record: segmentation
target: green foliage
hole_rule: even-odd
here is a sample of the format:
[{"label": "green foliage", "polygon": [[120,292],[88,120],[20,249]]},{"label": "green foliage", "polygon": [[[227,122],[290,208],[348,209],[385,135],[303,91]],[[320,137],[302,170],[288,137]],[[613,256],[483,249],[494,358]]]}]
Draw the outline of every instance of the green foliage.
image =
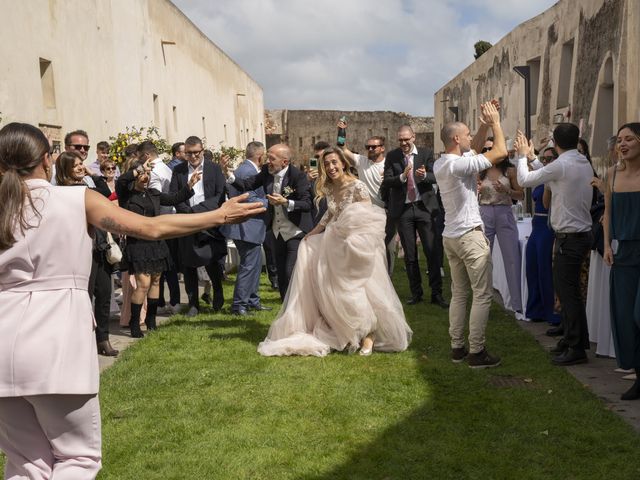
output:
[{"label": "green foliage", "polygon": [[160,155],[165,154],[171,154],[171,146],[159,133],[158,127],[154,126],[148,127],[126,127],[125,131],[109,138],[110,147],[109,156],[116,164],[120,165],[125,161],[124,150],[128,145],[140,143],[148,140],[153,141]]},{"label": "green foliage", "polygon": [[229,163],[231,169],[235,169],[244,158],[245,150],[237,148],[232,146],[228,146],[224,145],[224,142],[219,142],[218,147],[214,149],[210,148],[213,154],[213,158],[214,162],[219,163],[222,156],[227,156],[231,159]]},{"label": "green foliage", "polygon": [[474,44],[475,53],[473,58],[477,59],[481,56],[488,50],[492,47],[492,43],[482,40],[480,40]]}]

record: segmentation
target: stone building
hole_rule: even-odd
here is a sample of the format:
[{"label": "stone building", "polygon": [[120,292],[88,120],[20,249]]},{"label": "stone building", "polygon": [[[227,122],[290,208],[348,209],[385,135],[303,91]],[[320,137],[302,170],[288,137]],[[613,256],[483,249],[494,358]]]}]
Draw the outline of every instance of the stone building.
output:
[{"label": "stone building", "polygon": [[[517,128],[525,130],[525,92],[524,81],[513,69],[517,66],[528,66],[530,70],[530,118],[532,135],[537,141],[548,135],[556,123],[569,121],[580,126],[582,135],[588,142],[595,157],[602,157],[606,150],[606,141],[622,123],[640,120],[640,4],[638,0],[561,0],[545,12],[519,25],[477,60],[436,92],[434,100],[435,131],[439,132],[444,123],[455,119],[453,111],[457,108],[458,118],[468,124],[473,133],[476,129],[479,104],[492,98],[500,99],[502,105],[505,133],[513,138]],[[443,151],[442,143],[436,134],[436,151]]]},{"label": "stone building", "polygon": [[0,110],[3,124],[12,121],[22,121],[38,125],[49,133],[55,142],[61,142],[66,132],[80,128],[88,132],[92,145],[131,126],[144,127],[155,125],[169,142],[183,140],[190,135],[205,137],[209,145],[216,146],[222,141],[231,146],[243,147],[252,139],[264,141],[264,113],[262,89],[255,81],[198,29],[177,7],[167,0],[32,0],[26,1],[0,0],[0,18],[4,19],[0,33]]},{"label": "stone building", "polygon": [[332,145],[336,145],[337,133],[337,123],[340,117],[344,115],[347,119],[347,146],[353,151],[365,154],[364,146],[367,139],[375,135],[384,136],[386,140],[387,151],[397,147],[396,134],[398,128],[403,125],[410,124],[416,133],[416,144],[421,147],[433,148],[433,117],[416,117],[403,113],[384,111],[345,111],[323,110],[267,110],[265,114],[265,129],[268,146],[281,142],[287,143],[293,148],[295,161],[305,163],[313,154],[313,145],[318,141],[323,140]]}]

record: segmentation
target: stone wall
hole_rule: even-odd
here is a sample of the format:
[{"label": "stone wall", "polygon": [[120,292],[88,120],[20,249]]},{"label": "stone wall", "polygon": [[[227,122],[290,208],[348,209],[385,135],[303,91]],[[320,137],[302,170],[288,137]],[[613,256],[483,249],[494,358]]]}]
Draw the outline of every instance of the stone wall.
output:
[{"label": "stone wall", "polygon": [[177,7],[167,0],[32,0],[26,1],[0,0],[0,18],[4,19],[0,33],[0,110],[3,124],[12,121],[23,121],[38,125],[59,140],[68,131],[80,128],[87,130],[92,145],[130,126],[143,127],[155,125],[169,142],[183,140],[190,135],[204,136],[210,146],[221,142],[242,148],[252,139],[264,141],[264,113],[262,89],[255,81],[198,29]]},{"label": "stone wall", "polygon": [[[492,98],[501,99],[504,133],[512,137],[518,128],[524,130],[524,81],[513,71],[513,67],[529,65],[532,73],[531,129],[533,138],[538,140],[547,135],[557,122],[570,121],[580,126],[582,135],[590,145],[592,152],[596,157],[604,155],[607,138],[615,133],[619,124],[640,119],[640,62],[637,47],[640,42],[640,3],[636,0],[560,0],[553,7],[515,28],[482,56],[440,89],[434,96],[435,131],[439,132],[443,124],[454,119],[448,107],[459,107],[459,119],[467,123],[473,132],[478,128],[479,104]],[[443,151],[442,143],[436,134],[436,151]]]},{"label": "stone wall", "polygon": [[332,145],[336,145],[338,119],[343,115],[347,117],[347,146],[353,151],[365,154],[364,145],[368,138],[376,135],[386,137],[387,151],[397,147],[396,134],[398,128],[403,125],[410,124],[416,133],[416,144],[421,147],[433,148],[433,117],[415,117],[407,114],[387,111],[345,111],[323,110],[267,110],[265,114],[265,127],[268,146],[281,142],[289,143],[294,152],[294,159],[299,162],[306,162],[313,154],[313,143],[323,140]]}]

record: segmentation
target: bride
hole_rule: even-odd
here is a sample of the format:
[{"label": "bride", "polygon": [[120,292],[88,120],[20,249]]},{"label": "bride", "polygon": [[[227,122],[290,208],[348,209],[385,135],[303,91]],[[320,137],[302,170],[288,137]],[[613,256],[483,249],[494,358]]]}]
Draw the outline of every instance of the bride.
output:
[{"label": "bride", "polygon": [[349,172],[348,163],[342,151],[335,148],[327,148],[319,164],[319,174],[316,186],[316,203],[326,196],[329,209],[319,223],[301,242],[295,267],[283,305],[266,338],[258,347],[258,352],[263,356],[304,355],[326,356],[331,350],[354,352],[360,348],[360,355],[369,355],[374,351],[405,351],[411,339],[412,331],[406,322],[402,307],[387,272],[384,242],[386,216],[383,210],[371,204],[365,185]]}]

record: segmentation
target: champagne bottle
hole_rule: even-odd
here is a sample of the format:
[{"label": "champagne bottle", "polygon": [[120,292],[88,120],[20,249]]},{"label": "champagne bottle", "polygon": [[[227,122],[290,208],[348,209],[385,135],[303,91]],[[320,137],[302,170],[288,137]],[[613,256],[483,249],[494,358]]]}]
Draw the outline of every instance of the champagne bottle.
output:
[{"label": "champagne bottle", "polygon": [[[346,129],[344,128],[338,128],[337,139],[337,145],[341,147],[345,145],[346,141]],[[341,116],[339,120],[342,122],[346,123],[347,119],[345,115]]]}]

